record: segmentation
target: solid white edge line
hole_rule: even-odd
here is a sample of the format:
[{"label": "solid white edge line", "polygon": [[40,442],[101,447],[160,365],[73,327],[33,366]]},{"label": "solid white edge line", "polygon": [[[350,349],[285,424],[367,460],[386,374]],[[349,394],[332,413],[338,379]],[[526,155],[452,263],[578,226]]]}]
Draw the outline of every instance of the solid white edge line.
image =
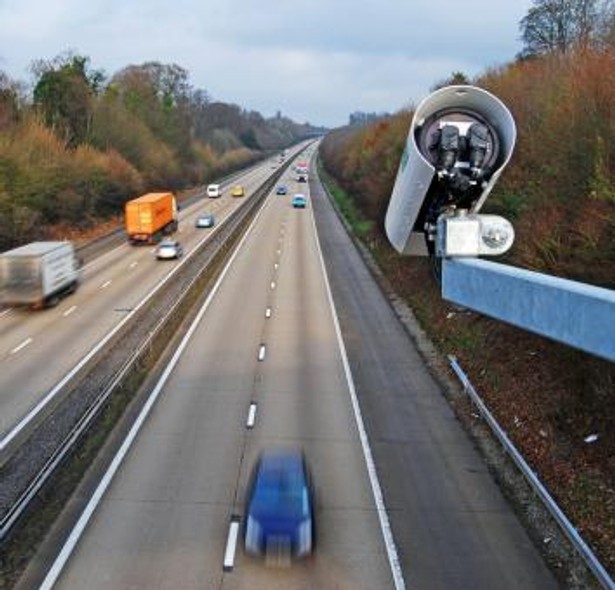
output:
[{"label": "solid white edge line", "polygon": [[229,531],[226,546],[223,564],[223,571],[228,572],[234,568],[234,563],[240,523],[236,520],[232,520],[229,526]]},{"label": "solid white edge line", "polygon": [[246,427],[250,429],[254,427],[256,415],[257,406],[256,402],[251,402],[246,423]]},{"label": "solid white edge line", "polygon": [[316,246],[319,256],[323,273],[325,285],[330,306],[346,379],[366,465],[382,533],[396,590],[405,590],[406,587],[398,554],[382,493],[361,412],[340,326],[331,290],[327,272],[321,248],[313,210],[310,208],[316,242]]},{"label": "solid white edge line", "polygon": [[219,289],[229,270],[260,217],[268,200],[266,199],[244,235],[238,244],[188,330],[155,386],[121,446],[97,487],[42,583],[38,590],[50,590],[58,579],[61,573],[104,495],[112,480],[127,454],[171,374]]}]

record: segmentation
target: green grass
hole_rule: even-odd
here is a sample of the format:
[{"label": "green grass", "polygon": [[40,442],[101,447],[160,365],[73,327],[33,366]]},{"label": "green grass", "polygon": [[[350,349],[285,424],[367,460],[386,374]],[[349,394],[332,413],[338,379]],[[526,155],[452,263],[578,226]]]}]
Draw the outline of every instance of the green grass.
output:
[{"label": "green grass", "polygon": [[342,215],[351,227],[354,233],[360,238],[365,238],[370,234],[374,226],[374,222],[368,219],[363,214],[357,206],[351,196],[338,184],[333,177],[326,172],[319,160],[318,165],[318,171],[319,175]]}]

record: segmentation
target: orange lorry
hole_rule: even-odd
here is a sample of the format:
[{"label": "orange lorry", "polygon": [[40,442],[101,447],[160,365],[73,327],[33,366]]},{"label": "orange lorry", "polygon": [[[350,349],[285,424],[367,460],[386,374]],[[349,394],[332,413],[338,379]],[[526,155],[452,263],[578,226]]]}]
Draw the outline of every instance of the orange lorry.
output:
[{"label": "orange lorry", "polygon": [[178,225],[177,206],[174,194],[166,191],[161,193],[149,193],[127,202],[125,206],[125,227],[128,238],[132,244],[143,243],[154,243],[160,241],[163,235],[172,233],[177,230]]}]

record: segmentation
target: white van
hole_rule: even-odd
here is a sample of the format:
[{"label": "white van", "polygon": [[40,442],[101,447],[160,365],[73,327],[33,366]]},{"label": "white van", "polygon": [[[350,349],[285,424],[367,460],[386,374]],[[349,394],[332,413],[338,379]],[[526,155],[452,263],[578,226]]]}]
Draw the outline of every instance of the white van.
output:
[{"label": "white van", "polygon": [[207,192],[207,196],[211,198],[216,198],[221,196],[222,192],[219,184],[208,184],[206,192]]}]

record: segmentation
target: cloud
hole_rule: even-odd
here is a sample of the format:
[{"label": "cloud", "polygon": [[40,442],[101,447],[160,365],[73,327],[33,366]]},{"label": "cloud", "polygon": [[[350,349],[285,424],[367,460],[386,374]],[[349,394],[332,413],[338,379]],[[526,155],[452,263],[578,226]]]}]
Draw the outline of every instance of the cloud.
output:
[{"label": "cloud", "polygon": [[296,119],[331,125],[342,124],[352,110],[395,111],[411,101],[419,101],[434,83],[459,70],[473,76],[488,67],[511,60],[520,49],[517,24],[531,6],[531,0],[494,6],[490,0],[467,0],[451,9],[450,0],[372,0],[354,1],[296,0],[220,0],[216,1],[176,0],[127,0],[121,4],[110,0],[54,0],[0,0],[0,37],[4,40],[0,55],[0,68],[22,80],[30,62],[38,58],[48,59],[70,48],[92,58],[92,66],[113,73],[126,65],[153,60],[181,65],[190,72],[193,85],[206,89],[214,98],[233,102],[268,115],[279,109]]}]

